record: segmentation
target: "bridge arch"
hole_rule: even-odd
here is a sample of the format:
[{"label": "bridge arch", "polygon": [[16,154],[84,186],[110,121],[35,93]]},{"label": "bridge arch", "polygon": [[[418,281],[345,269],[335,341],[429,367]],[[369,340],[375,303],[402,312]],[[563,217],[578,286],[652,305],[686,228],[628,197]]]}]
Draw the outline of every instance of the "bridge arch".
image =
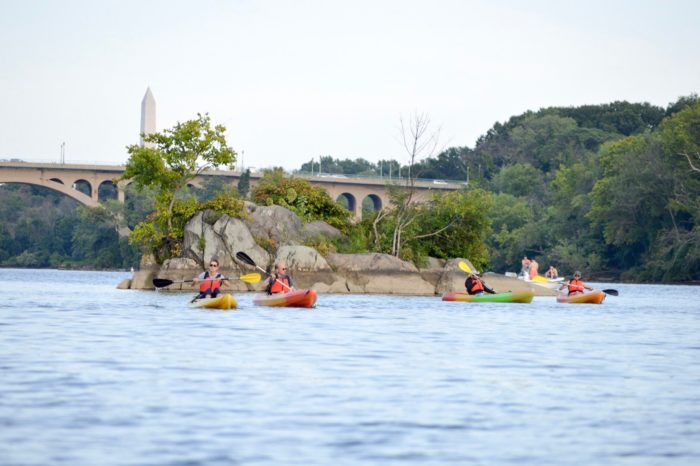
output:
[{"label": "bridge arch", "polygon": [[83,193],[75,189],[70,186],[66,186],[61,180],[38,180],[32,177],[15,176],[13,177],[0,177],[0,183],[10,183],[25,184],[44,187],[48,188],[63,194],[87,206],[94,207],[99,207],[99,203]]},{"label": "bridge arch", "polygon": [[99,184],[98,191],[98,202],[101,202],[109,200],[118,200],[118,189],[114,182],[110,180],[106,180]]},{"label": "bridge arch", "polygon": [[92,198],[92,186],[90,182],[84,179],[77,179],[72,184],[72,188]]},{"label": "bridge arch", "polygon": [[363,216],[367,214],[377,212],[382,209],[383,205],[382,204],[382,199],[376,194],[369,194],[363,199],[362,206],[362,214]]},{"label": "bridge arch", "polygon": [[355,196],[348,192],[342,192],[335,200],[345,208],[355,215],[357,203]]}]

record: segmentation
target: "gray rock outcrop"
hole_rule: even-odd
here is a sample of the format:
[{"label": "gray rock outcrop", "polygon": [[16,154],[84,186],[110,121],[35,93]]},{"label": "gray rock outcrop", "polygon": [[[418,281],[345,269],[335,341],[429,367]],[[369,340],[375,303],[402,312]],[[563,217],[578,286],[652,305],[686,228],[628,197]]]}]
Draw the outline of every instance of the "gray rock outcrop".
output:
[{"label": "gray rock outcrop", "polygon": [[230,270],[238,273],[242,270],[239,262],[234,259],[237,251],[245,251],[255,262],[266,266],[270,260],[269,254],[261,247],[257,245],[250,230],[244,221],[224,215],[220,216],[212,225],[207,222],[207,211],[198,213],[186,224],[183,248],[183,255],[187,258],[194,260],[203,271],[211,258],[217,258],[222,270]]},{"label": "gray rock outcrop", "polygon": [[[179,281],[192,279],[208,267],[211,258],[218,258],[221,273],[233,280],[223,288],[235,291],[258,290],[263,289],[263,282],[253,285],[243,283],[236,277],[259,270],[236,259],[236,253],[243,250],[262,269],[270,271],[275,261],[283,261],[287,264],[297,288],[312,288],[321,293],[372,293],[418,295],[439,295],[451,291],[463,291],[466,274],[459,267],[460,262],[466,263],[472,271],[477,269],[465,258],[446,260],[431,258],[419,269],[411,262],[401,260],[391,255],[378,253],[350,254],[329,253],[325,258],[315,249],[301,244],[304,240],[342,236],[339,231],[324,222],[311,222],[304,226],[294,213],[280,206],[256,206],[247,202],[248,218],[242,220],[208,211],[198,213],[186,224],[183,248],[183,257],[167,260],[160,267],[152,256],[144,256],[140,269],[129,282],[119,286],[135,289],[153,289],[152,279],[156,277]],[[553,291],[515,279],[494,274],[484,274],[486,283],[498,292],[534,290],[537,295],[551,295]],[[195,284],[172,284],[168,289],[196,291]],[[275,251],[274,258],[261,244]]]},{"label": "gray rock outcrop", "polygon": [[302,240],[302,223],[298,216],[289,210],[280,206],[274,205],[272,206],[258,206],[250,215],[250,230],[256,236],[265,238],[273,241],[277,246],[295,244],[300,244]]},{"label": "gray rock outcrop", "polygon": [[302,235],[305,240],[317,238],[328,238],[335,239],[341,237],[342,233],[336,228],[323,221],[312,221],[305,225],[302,232]]}]

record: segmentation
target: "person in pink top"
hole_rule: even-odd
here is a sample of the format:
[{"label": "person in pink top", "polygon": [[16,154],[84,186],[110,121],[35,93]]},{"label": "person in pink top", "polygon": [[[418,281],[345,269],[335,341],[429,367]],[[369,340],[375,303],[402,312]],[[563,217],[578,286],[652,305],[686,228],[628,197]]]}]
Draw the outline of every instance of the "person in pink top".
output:
[{"label": "person in pink top", "polygon": [[530,260],[529,274],[530,280],[534,279],[534,277],[538,275],[538,264],[537,262],[534,258]]}]

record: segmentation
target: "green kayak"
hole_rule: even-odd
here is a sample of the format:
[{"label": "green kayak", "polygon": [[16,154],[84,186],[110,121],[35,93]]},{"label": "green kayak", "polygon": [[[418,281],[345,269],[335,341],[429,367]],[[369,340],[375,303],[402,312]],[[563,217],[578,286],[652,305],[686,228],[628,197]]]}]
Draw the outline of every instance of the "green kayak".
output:
[{"label": "green kayak", "polygon": [[465,292],[451,292],[447,293],[442,296],[442,301],[469,302],[504,303],[529,303],[533,300],[534,293],[530,291],[525,292],[511,292],[491,294],[471,295]]}]

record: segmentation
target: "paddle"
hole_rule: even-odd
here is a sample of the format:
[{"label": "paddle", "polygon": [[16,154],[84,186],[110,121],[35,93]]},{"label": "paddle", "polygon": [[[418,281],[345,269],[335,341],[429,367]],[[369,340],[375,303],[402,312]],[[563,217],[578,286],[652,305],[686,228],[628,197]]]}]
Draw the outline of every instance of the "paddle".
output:
[{"label": "paddle", "polygon": [[608,295],[617,296],[619,296],[619,294],[618,290],[614,289],[603,289],[602,291]]},{"label": "paddle", "polygon": [[[264,273],[269,276],[270,274],[255,263],[252,258],[245,253],[241,251],[236,253],[236,258],[243,262],[256,268],[260,270]],[[281,281],[277,279],[274,280],[283,285],[287,290],[291,291],[291,288]]]},{"label": "paddle", "polygon": [[461,270],[465,272],[470,274],[473,273],[469,266],[464,262],[462,261],[460,261],[458,265]]},{"label": "paddle", "polygon": [[[470,274],[475,273],[471,269],[465,262],[461,261],[457,264],[459,268],[466,273]],[[495,291],[491,290],[493,291],[487,291],[487,292],[495,294]],[[482,284],[487,288],[483,282],[482,280]],[[507,291],[510,292],[510,291],[511,290]]]},{"label": "paddle", "polygon": [[[165,287],[169,285],[179,283],[191,283],[195,280],[172,280],[160,278],[153,278],[153,285],[157,288]],[[258,283],[261,279],[261,275],[258,273],[252,273],[240,276],[238,279],[247,283],[252,283],[250,284]],[[223,277],[219,280],[231,280],[232,278]]]}]

